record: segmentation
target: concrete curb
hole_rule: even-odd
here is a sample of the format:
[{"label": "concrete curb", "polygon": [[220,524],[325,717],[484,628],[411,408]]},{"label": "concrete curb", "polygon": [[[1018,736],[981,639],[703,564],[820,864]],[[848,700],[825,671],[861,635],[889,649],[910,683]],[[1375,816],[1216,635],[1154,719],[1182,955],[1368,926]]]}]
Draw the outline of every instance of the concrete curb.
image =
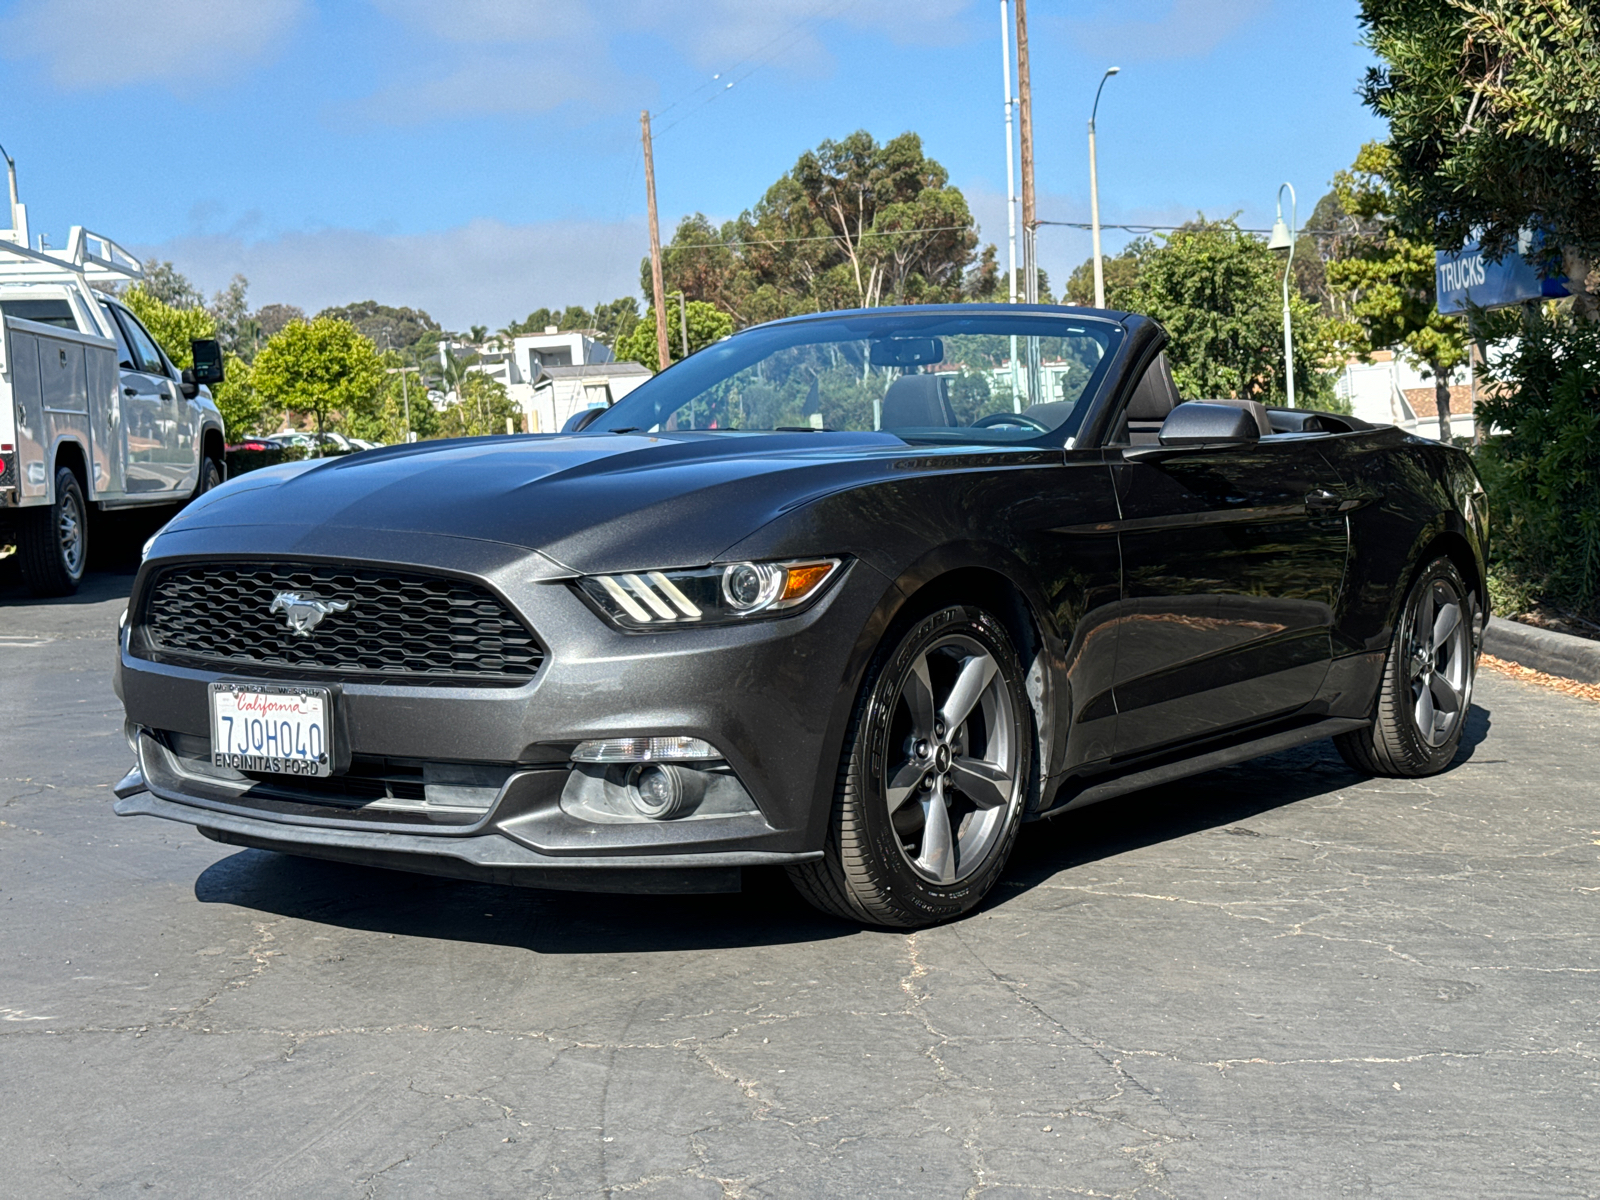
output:
[{"label": "concrete curb", "polygon": [[1539,671],[1584,683],[1600,684],[1600,642],[1548,630],[1492,616],[1484,632],[1482,649],[1486,653]]}]

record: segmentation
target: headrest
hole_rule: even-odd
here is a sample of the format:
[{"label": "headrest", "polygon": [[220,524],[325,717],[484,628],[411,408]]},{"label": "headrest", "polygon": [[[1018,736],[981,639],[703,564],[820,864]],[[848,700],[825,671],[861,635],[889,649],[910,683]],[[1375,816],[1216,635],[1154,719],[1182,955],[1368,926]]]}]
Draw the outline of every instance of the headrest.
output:
[{"label": "headrest", "polygon": [[1180,402],[1164,352],[1147,368],[1129,404],[1126,415],[1129,421],[1161,422]]},{"label": "headrest", "polygon": [[884,429],[915,427],[948,427],[956,424],[953,414],[945,398],[941,379],[937,376],[924,374],[902,376],[892,382],[882,401],[881,424]]},{"label": "headrest", "polygon": [[1208,398],[1200,402],[1239,408],[1249,412],[1254,420],[1261,436],[1269,436],[1274,433],[1266,407],[1259,402],[1247,399],[1215,398]]}]

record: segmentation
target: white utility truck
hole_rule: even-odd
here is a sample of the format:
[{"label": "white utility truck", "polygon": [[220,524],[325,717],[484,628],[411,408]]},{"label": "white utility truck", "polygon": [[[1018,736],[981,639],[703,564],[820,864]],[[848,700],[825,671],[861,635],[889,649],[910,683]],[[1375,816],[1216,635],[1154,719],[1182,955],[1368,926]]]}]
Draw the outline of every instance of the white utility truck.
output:
[{"label": "white utility truck", "polygon": [[222,358],[215,340],[194,342],[195,368],[179,371],[130,310],[92,285],[139,280],[144,274],[137,260],[110,240],[73,226],[65,250],[29,248],[25,209],[13,202],[13,230],[0,230],[0,547],[14,539],[25,582],[36,595],[67,595],[77,590],[86,567],[91,511],[180,504],[223,482],[225,471],[223,420],[205,385],[222,381]]}]

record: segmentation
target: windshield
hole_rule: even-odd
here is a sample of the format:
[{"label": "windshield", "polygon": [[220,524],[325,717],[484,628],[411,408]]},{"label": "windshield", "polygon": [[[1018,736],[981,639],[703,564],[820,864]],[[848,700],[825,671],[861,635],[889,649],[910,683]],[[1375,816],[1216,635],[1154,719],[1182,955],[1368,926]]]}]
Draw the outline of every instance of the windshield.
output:
[{"label": "windshield", "polygon": [[942,309],[908,313],[856,314],[753,328],[700,351],[633,391],[587,427],[596,431],[883,431],[918,440],[1008,442],[1075,433],[1123,334],[1115,322],[1073,315]]}]

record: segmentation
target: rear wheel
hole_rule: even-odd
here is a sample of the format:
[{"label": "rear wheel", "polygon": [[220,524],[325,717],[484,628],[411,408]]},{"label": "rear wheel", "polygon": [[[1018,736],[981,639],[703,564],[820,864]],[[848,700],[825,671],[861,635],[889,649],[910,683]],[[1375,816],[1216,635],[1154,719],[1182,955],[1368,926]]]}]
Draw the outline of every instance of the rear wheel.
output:
[{"label": "rear wheel", "polygon": [[1421,572],[1407,598],[1388,653],[1374,726],[1335,737],[1335,745],[1346,761],[1358,770],[1383,776],[1414,777],[1434,774],[1448,766],[1458,749],[1473,688],[1479,648],[1478,605],[1452,561],[1443,557],[1431,561]]},{"label": "rear wheel", "polygon": [[21,510],[18,515],[17,548],[25,582],[34,595],[42,597],[69,595],[78,589],[86,569],[88,537],[87,506],[79,479],[70,468],[60,467],[55,476],[55,502],[49,506]]},{"label": "rear wheel", "polygon": [[996,882],[1014,843],[1034,769],[1035,733],[1018,657],[1005,630],[991,614],[971,606],[951,606],[924,618],[879,654],[863,686],[846,740],[823,860],[789,869],[797,888],[815,906],[846,919],[894,927],[917,927],[957,916],[975,906]]}]

